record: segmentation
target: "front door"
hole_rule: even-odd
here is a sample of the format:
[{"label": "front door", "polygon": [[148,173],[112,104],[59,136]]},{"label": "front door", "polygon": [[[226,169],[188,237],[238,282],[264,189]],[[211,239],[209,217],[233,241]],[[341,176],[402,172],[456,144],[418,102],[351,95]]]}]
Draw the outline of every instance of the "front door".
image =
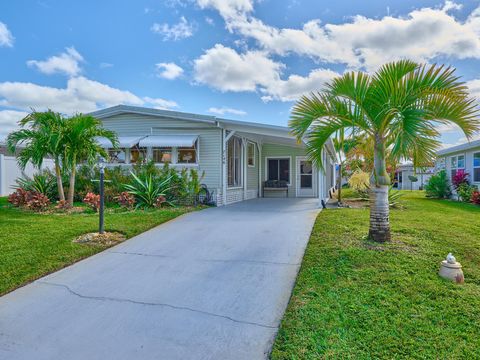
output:
[{"label": "front door", "polygon": [[297,157],[296,160],[296,185],[297,197],[314,197],[314,187],[316,182],[314,174],[315,174],[312,162],[308,160],[304,157]]}]

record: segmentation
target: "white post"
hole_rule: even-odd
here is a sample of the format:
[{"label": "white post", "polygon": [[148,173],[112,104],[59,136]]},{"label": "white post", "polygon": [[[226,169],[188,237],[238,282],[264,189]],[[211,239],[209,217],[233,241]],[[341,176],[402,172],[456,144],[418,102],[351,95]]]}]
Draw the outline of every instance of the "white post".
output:
[{"label": "white post", "polygon": [[[323,193],[323,182],[324,176],[322,176],[323,174],[323,172],[319,167],[318,172],[318,191],[319,205],[320,209],[322,207]],[[324,155],[324,152],[322,151],[321,157],[323,162]],[[325,164],[324,161],[323,163]]]},{"label": "white post", "polygon": [[248,143],[246,138],[242,138],[242,145],[243,154],[242,158],[243,162],[243,200],[247,200],[247,153]]},{"label": "white post", "polygon": [[257,141],[258,155],[258,196],[261,197],[263,196],[262,191],[262,148],[261,143],[258,143]]},{"label": "white post", "polygon": [[2,154],[0,154],[0,196],[8,195],[6,193],[6,177],[5,156]]},{"label": "white post", "polygon": [[227,142],[226,137],[226,130],[222,128],[222,205],[226,205],[227,193],[226,195],[227,189],[227,161],[226,146]]}]

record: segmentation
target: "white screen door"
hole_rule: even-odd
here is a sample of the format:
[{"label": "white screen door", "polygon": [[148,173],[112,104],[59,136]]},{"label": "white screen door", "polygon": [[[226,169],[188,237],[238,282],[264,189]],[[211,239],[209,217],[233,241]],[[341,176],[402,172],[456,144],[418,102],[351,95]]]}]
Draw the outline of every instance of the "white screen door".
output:
[{"label": "white screen door", "polygon": [[314,187],[316,182],[315,180],[313,164],[304,157],[296,157],[296,178],[297,182],[296,187],[298,197],[314,197]]}]

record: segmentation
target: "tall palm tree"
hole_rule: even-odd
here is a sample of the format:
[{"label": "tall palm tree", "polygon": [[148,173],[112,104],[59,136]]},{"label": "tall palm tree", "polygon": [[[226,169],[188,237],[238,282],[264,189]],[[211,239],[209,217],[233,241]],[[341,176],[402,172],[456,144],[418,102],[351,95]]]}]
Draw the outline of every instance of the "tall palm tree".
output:
[{"label": "tall palm tree", "polygon": [[106,129],[102,127],[102,123],[97,119],[89,115],[77,114],[67,120],[67,124],[65,134],[64,163],[69,168],[70,174],[70,178],[68,192],[68,202],[69,206],[73,206],[76,172],[76,168],[79,162],[84,161],[92,165],[99,156],[107,157],[107,153],[96,141],[96,137],[103,137],[110,140],[114,147],[119,143],[115,132]]},{"label": "tall palm tree", "polygon": [[65,120],[60,113],[56,113],[51,110],[44,112],[33,111],[18,123],[23,128],[9,134],[7,138],[7,145],[10,151],[15,152],[20,149],[19,154],[17,158],[19,166],[24,170],[28,162],[30,162],[39,169],[43,163],[43,161],[46,157],[50,157],[54,160],[59,200],[65,200],[61,171],[61,158],[64,149],[63,136],[65,128]]},{"label": "tall palm tree", "polygon": [[433,158],[440,144],[438,139],[439,133],[435,125],[450,123],[456,124],[469,139],[480,127],[478,107],[474,99],[469,96],[467,86],[454,74],[455,68],[433,65],[420,65],[408,60],[404,60],[386,64],[373,74],[368,74],[361,72],[349,72],[334,79],[326,85],[326,90],[303,97],[297,102],[292,111],[290,126],[298,139],[305,138],[307,142],[307,151],[312,160],[321,165],[321,153],[324,145],[328,139],[342,129],[354,135],[360,134],[369,138],[373,141],[374,164],[371,181],[369,238],[381,242],[390,240],[388,189],[390,181],[386,165],[386,150],[388,149],[394,159],[411,158],[415,166],[426,163]]}]

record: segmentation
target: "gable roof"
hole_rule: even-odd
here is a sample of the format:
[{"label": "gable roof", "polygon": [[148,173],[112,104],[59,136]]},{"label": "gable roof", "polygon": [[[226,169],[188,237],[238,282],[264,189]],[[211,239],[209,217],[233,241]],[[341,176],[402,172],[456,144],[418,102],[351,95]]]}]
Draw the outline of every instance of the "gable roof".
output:
[{"label": "gable roof", "polygon": [[480,140],[476,140],[476,141],[469,142],[462,144],[438,151],[436,154],[440,156],[461,151],[464,151],[480,147]]}]

